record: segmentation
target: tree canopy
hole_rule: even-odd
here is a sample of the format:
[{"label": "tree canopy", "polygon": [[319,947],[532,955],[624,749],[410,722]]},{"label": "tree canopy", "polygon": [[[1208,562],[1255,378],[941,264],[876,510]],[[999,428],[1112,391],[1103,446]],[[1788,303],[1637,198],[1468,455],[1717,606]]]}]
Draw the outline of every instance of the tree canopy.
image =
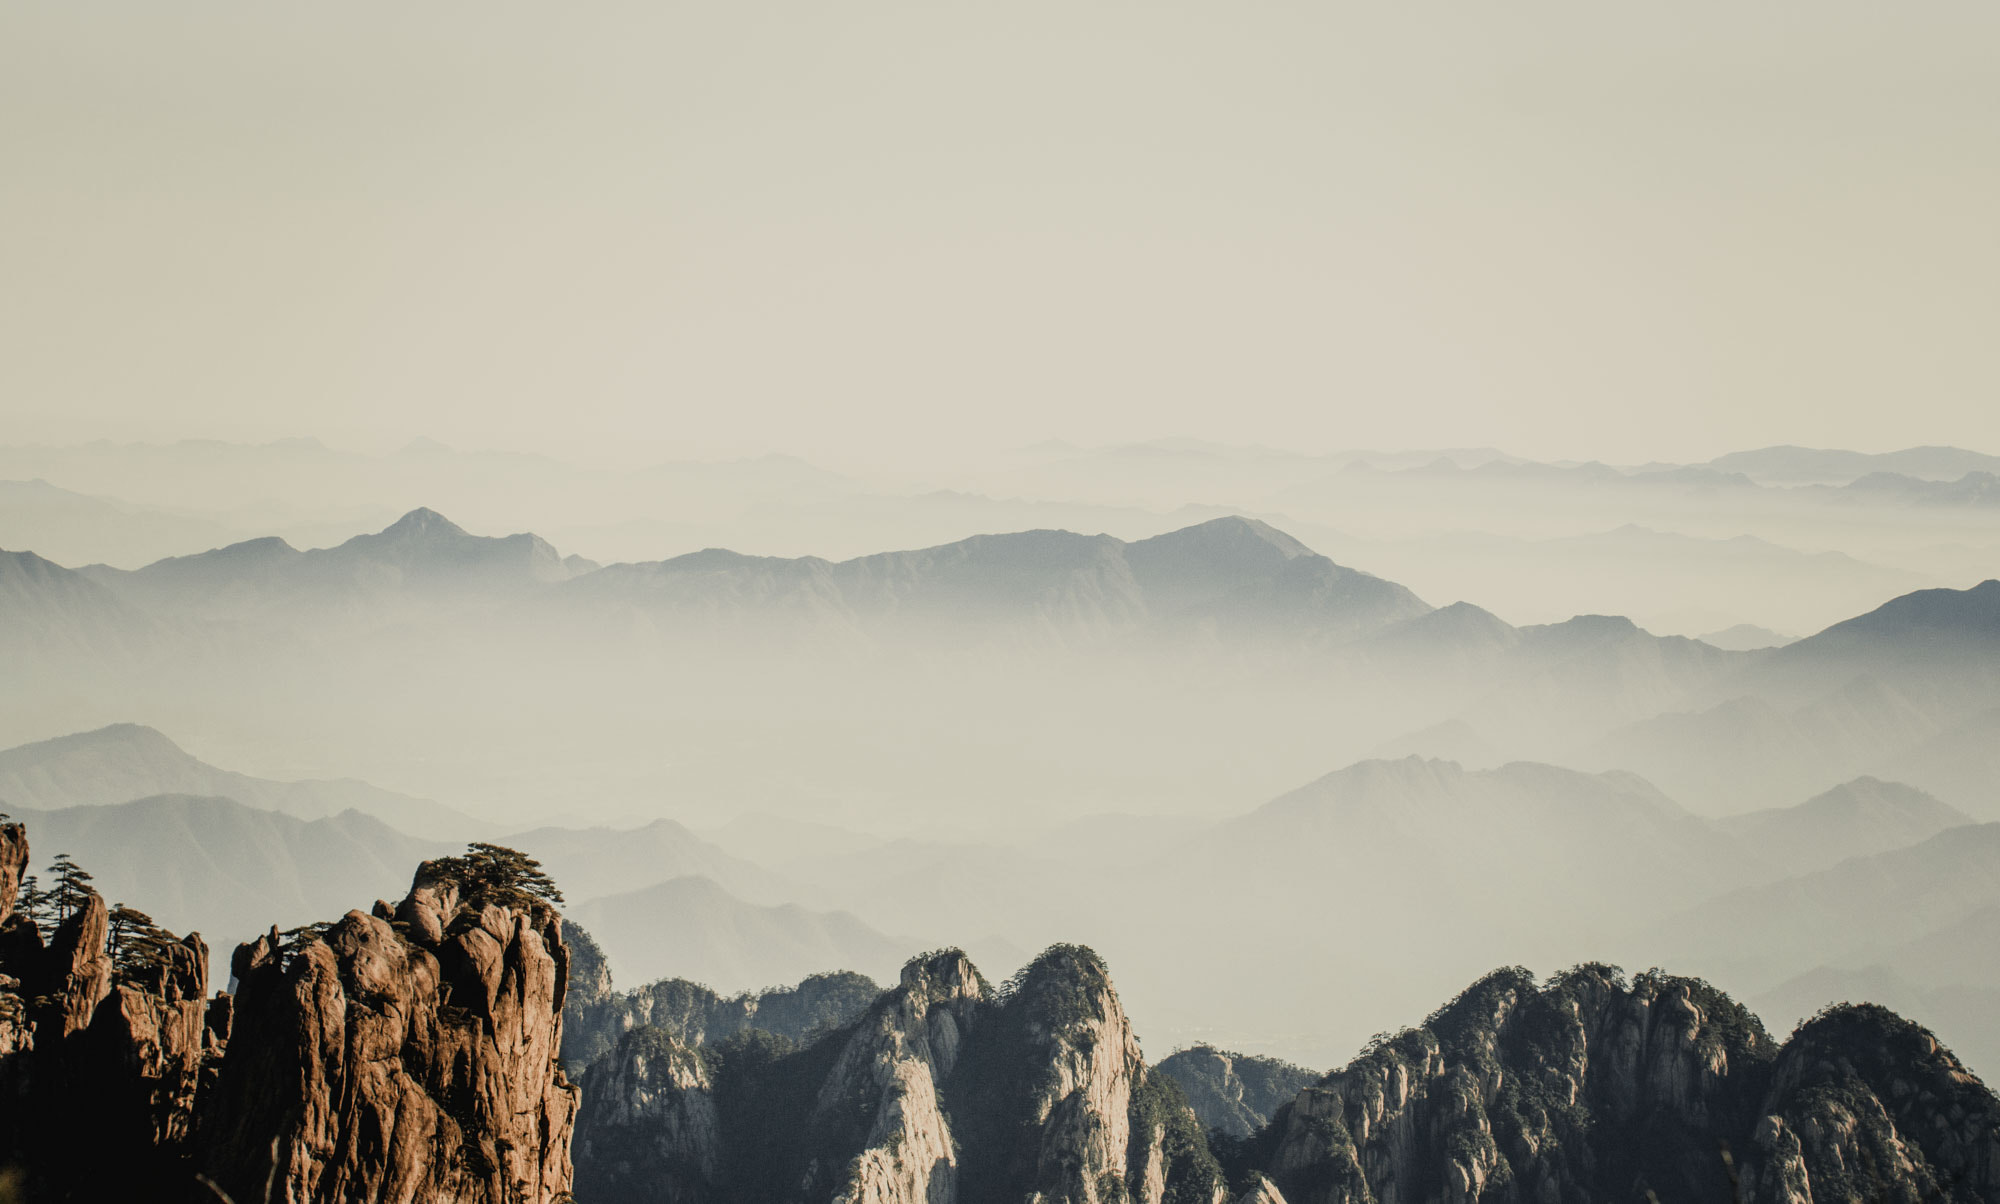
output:
[{"label": "tree canopy", "polygon": [[178,943],[171,933],[158,925],[146,913],[120,903],[113,906],[109,915],[108,947],[116,975],[123,979],[130,979],[143,969],[160,963],[167,948]]},{"label": "tree canopy", "polygon": [[536,860],[517,850],[485,842],[472,842],[463,856],[444,858],[432,863],[435,870],[458,884],[464,901],[477,907],[490,903],[527,910],[538,903],[560,904],[565,900],[553,880]]},{"label": "tree canopy", "polygon": [[57,923],[67,920],[84,906],[89,897],[95,893],[90,884],[94,877],[74,861],[68,853],[59,853],[48,871],[56,883],[49,895]]}]

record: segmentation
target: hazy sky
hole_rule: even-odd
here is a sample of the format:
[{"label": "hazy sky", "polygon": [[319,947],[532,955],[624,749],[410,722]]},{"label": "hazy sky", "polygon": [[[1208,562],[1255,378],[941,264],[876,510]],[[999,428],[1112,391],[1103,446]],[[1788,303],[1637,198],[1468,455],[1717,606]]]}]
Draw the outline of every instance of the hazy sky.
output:
[{"label": "hazy sky", "polygon": [[0,7],[0,440],[297,435],[367,445],[427,434],[458,445],[708,456],[768,451],[903,458],[1052,437],[1096,441],[1178,434],[1313,448],[1492,443],[1539,456],[1684,459],[1775,441],[1885,448],[1932,441],[2000,449],[2000,4],[1806,3],[1006,3],[251,3],[28,0]]}]

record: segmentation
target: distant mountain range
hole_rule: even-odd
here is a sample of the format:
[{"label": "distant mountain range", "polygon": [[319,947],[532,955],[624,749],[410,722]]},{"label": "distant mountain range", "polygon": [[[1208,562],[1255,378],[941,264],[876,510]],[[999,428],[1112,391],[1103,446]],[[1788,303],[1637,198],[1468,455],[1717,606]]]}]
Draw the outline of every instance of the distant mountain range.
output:
[{"label": "distant mountain range", "polygon": [[710,621],[722,615],[766,629],[778,624],[801,625],[881,640],[986,627],[1028,644],[1100,643],[1149,628],[1183,639],[1229,640],[1271,638],[1318,647],[1334,645],[1430,610],[1416,595],[1391,582],[1335,564],[1260,521],[1230,516],[1138,542],[1052,530],[978,536],[935,548],[875,555],[842,562],[740,556],[717,549],[659,562],[608,566],[558,590],[553,603],[644,614],[663,625]]},{"label": "distant mountain range", "polygon": [[1931,481],[1950,481],[1972,473],[2000,473],[2000,458],[1955,447],[1915,447],[1895,452],[1873,454],[1834,449],[1815,449],[1793,446],[1777,446],[1725,455],[1708,462],[1708,466],[1722,472],[1739,473],[1761,482],[1776,484],[1848,484],[1873,474],[1894,474]]},{"label": "distant mountain range", "polygon": [[275,536],[250,540],[194,555],[170,558],[130,571],[91,565],[82,573],[134,604],[155,611],[206,617],[263,617],[280,607],[319,616],[393,598],[501,598],[562,580],[598,567],[574,557],[564,558],[545,541],[529,533],[498,537],[473,536],[432,510],[418,508],[379,533],[357,536],[335,547],[301,551]]}]

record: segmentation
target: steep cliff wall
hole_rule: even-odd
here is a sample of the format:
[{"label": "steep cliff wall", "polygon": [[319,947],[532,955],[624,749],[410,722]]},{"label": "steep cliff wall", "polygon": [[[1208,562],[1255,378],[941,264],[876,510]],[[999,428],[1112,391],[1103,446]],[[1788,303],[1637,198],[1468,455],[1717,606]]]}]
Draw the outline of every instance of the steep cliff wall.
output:
[{"label": "steep cliff wall", "polygon": [[[803,1048],[757,1031],[694,1050],[665,1033],[639,1029],[590,1071],[578,1142],[578,1199],[586,1204],[633,1204],[685,1200],[812,1204],[967,1204],[1001,1200],[1042,1204],[1214,1204],[1225,1197],[1221,1175],[1177,1086],[1148,1071],[1102,962],[1087,950],[1059,945],[1002,990],[994,991],[961,952],[947,951],[914,960],[859,1019]],[[660,1183],[697,1181],[685,1196],[661,1191]]]},{"label": "steep cliff wall", "polygon": [[570,1136],[579,1097],[556,1062],[568,962],[554,909],[537,902],[461,898],[459,884],[426,862],[408,896],[392,915],[351,912],[322,935],[283,944],[274,934],[239,949],[233,966],[239,982],[231,1049],[203,1113],[202,1158],[212,1177],[236,1199],[456,1201],[465,1204],[551,1204],[571,1190]]}]

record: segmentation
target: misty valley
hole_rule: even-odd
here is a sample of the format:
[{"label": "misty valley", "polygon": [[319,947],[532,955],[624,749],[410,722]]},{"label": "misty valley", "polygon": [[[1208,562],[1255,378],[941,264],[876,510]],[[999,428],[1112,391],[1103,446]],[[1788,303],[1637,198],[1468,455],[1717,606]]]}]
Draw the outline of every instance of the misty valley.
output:
[{"label": "misty valley", "polygon": [[[267,534],[121,566],[0,552],[0,811],[0,1153],[24,1198],[636,1202],[1231,1202],[1995,1200],[2000,1197],[2000,1106],[1982,1082],[2000,1056],[2000,580],[1919,586],[1854,558],[1813,568],[1870,597],[1791,637],[1752,622],[1790,606],[1755,593],[1787,570],[1767,553],[1700,639],[1608,614],[1509,622],[1617,582],[1631,561],[1602,541],[1532,554],[1499,611],[1348,565],[1251,505],[1201,517],[1160,510],[1118,535],[1041,527],[833,557],[706,551],[601,564],[533,534],[478,535],[428,507],[320,547]],[[1985,495],[1853,500],[1892,473],[1867,459],[1775,448],[1716,465],[1590,471],[1501,460],[1299,466],[1207,452],[1214,471],[1292,495],[1392,507],[1414,473],[1505,526],[1592,499],[1611,520],[1676,509],[1809,526],[1821,506],[1855,529],[2000,532]],[[43,533],[79,549],[207,537],[119,510],[0,500],[0,543]],[[880,530],[933,520],[929,494],[881,495]],[[1933,450],[1898,466],[1963,483],[1982,462]],[[470,471],[463,456],[424,452],[441,492]],[[225,452],[267,466],[320,455],[289,446]],[[117,450],[171,476],[181,450]],[[1482,560],[1446,544],[1422,575]]]}]

